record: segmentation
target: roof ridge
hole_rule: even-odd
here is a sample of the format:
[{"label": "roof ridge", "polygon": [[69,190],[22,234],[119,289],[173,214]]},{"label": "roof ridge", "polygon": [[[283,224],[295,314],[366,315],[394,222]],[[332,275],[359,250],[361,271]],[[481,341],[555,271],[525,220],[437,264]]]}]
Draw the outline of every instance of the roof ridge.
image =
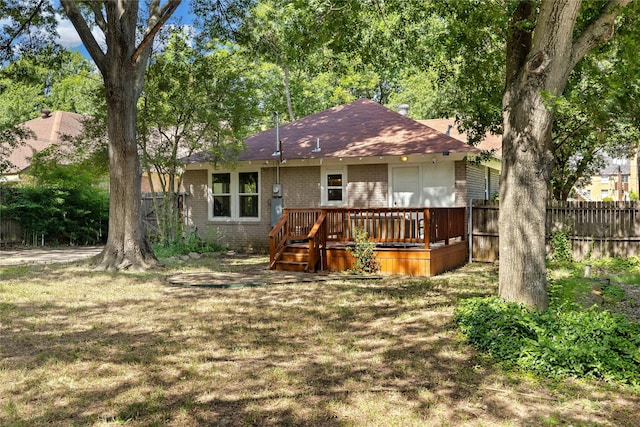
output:
[{"label": "roof ridge", "polygon": [[51,114],[54,115],[53,120],[54,118],[53,124],[51,128],[51,132],[49,138],[50,141],[55,144],[59,144],[58,137],[59,139],[60,133],[60,128],[62,120],[63,115],[61,111],[55,111],[55,112]]}]

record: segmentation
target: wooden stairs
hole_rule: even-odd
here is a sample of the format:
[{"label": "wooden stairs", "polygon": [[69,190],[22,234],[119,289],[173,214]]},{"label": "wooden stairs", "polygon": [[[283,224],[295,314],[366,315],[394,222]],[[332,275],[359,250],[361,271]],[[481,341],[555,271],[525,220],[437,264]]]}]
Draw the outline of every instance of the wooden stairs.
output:
[{"label": "wooden stairs", "polygon": [[308,243],[291,243],[287,244],[280,258],[276,261],[275,268],[276,270],[285,271],[302,272],[311,271],[315,271],[315,268],[308,268],[309,262]]}]

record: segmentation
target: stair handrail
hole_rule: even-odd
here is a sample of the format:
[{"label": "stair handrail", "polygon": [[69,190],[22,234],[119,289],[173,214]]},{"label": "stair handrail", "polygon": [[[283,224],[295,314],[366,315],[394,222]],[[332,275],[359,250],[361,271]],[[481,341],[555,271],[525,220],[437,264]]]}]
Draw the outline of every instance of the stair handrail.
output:
[{"label": "stair handrail", "polygon": [[288,214],[285,212],[276,223],[269,234],[270,250],[270,269],[275,269],[277,261],[281,258],[288,240]]},{"label": "stair handrail", "polygon": [[319,269],[324,270],[324,258],[322,255],[322,251],[326,249],[327,231],[326,222],[327,214],[326,210],[323,210],[311,229],[307,235],[308,243],[308,263],[305,271],[315,271],[318,261],[322,262]]}]

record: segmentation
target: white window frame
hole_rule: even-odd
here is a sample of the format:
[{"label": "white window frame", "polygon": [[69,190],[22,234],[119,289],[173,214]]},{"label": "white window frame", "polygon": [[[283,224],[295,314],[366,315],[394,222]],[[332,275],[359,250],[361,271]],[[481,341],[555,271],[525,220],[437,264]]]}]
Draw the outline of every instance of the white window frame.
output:
[{"label": "white window frame", "polygon": [[[259,222],[262,216],[261,199],[262,199],[261,188],[262,179],[260,170],[252,169],[222,170],[208,169],[208,187],[207,191],[208,205],[208,220],[214,222],[228,222],[232,221],[249,222]],[[227,217],[218,217],[213,215],[213,196],[213,174],[230,174],[230,206],[231,216]],[[258,202],[258,217],[240,217],[240,196],[245,196],[247,195],[257,195]],[[258,178],[257,183],[257,193],[240,193],[240,182],[239,175],[242,173],[257,173]]]},{"label": "white window frame", "polygon": [[[348,181],[347,170],[347,166],[333,166],[331,167],[323,167],[321,174],[322,178],[321,190],[322,206],[346,206],[348,203],[347,185]],[[328,184],[328,176],[335,174],[342,174],[342,201],[332,201],[328,200],[329,185]]]}]

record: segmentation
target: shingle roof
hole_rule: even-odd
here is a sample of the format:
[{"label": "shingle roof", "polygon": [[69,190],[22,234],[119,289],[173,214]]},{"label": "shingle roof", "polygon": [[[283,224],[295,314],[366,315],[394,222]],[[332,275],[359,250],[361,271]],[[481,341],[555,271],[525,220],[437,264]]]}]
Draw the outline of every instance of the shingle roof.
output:
[{"label": "shingle roof", "polygon": [[79,135],[82,130],[82,126],[83,115],[61,111],[55,111],[45,117],[39,117],[23,123],[22,126],[32,131],[33,135],[22,145],[13,150],[9,156],[9,160],[13,166],[9,168],[8,173],[16,173],[22,171],[30,166],[32,156],[37,153],[55,144],[62,146],[67,143],[64,136],[71,137]]},{"label": "shingle roof", "polygon": [[630,175],[630,160],[625,158],[609,158],[607,155],[606,159],[608,163],[607,163],[605,167],[600,170],[600,175],[614,175],[619,173],[625,175]]},{"label": "shingle roof", "polygon": [[[279,126],[279,135],[284,159],[334,158],[393,156],[416,154],[470,152],[478,152],[478,149],[387,108],[376,102],[366,99],[361,99],[350,103],[331,108]],[[274,128],[249,137],[245,140],[246,148],[240,155],[239,160],[271,160],[276,149],[276,129]],[[190,158],[191,162],[207,162],[207,156],[201,153]],[[317,145],[321,148],[320,152],[313,152]]]},{"label": "shingle roof", "polygon": [[[419,120],[419,122],[435,129],[446,134],[449,131],[450,136],[466,143],[468,140],[467,135],[458,131],[454,118],[446,118],[442,119],[437,119]],[[501,159],[502,149],[502,136],[490,134],[488,133],[485,137],[476,147],[481,150],[490,151],[494,150],[494,156]]]}]

